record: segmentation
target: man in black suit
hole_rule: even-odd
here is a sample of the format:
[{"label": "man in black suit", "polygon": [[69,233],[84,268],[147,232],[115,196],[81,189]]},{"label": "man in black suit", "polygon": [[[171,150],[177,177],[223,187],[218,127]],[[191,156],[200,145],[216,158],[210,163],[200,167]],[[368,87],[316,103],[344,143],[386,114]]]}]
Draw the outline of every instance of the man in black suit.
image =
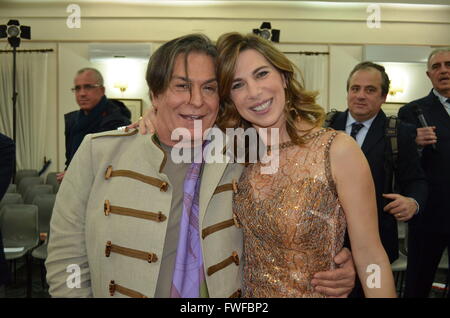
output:
[{"label": "man in black suit", "polygon": [[[87,134],[96,133],[119,128],[118,127],[125,126],[130,124],[130,112],[122,102],[109,100],[105,95],[105,90],[103,77],[97,69],[91,68],[83,68],[77,72],[72,90],[75,95],[77,103],[81,109],[64,114],[65,126],[66,156],[65,169],[67,169],[76,151],[84,138]],[[62,181],[64,172],[57,175],[58,181]]]},{"label": "man in black suit", "polygon": [[[13,140],[6,136],[0,133],[0,202],[6,192],[11,180],[13,173],[15,157],[15,146]],[[1,232],[0,233],[0,299],[3,295],[4,298],[4,286],[9,280],[9,272],[5,258],[3,247]]]},{"label": "man in black suit", "polygon": [[[330,126],[335,129],[345,131],[355,139],[361,147],[369,163],[375,185],[380,235],[381,240],[391,263],[397,260],[399,247],[397,225],[397,221],[409,221],[423,209],[419,208],[424,206],[427,194],[427,186],[423,171],[420,166],[419,158],[414,141],[415,135],[414,127],[399,121],[397,125],[398,157],[395,171],[392,167],[392,159],[389,142],[386,136],[386,126],[389,120],[380,108],[386,99],[389,89],[389,78],[382,66],[371,62],[364,62],[357,65],[350,74],[347,83],[347,110],[336,115]],[[357,286],[352,294],[355,297],[362,296],[362,291]],[[393,176],[395,178],[396,190],[392,185]]]},{"label": "man in black suit", "polygon": [[[434,87],[428,96],[411,102],[400,109],[399,115],[401,119],[414,125],[417,129],[417,135],[416,142],[421,153],[421,162],[428,181],[430,192],[424,211],[419,218],[420,222],[411,223],[409,227],[408,262],[405,297],[428,297],[434,278],[436,270],[445,248],[450,249],[450,47],[433,51],[428,58],[428,69],[426,73]],[[418,116],[421,112],[425,121],[421,123]]]}]

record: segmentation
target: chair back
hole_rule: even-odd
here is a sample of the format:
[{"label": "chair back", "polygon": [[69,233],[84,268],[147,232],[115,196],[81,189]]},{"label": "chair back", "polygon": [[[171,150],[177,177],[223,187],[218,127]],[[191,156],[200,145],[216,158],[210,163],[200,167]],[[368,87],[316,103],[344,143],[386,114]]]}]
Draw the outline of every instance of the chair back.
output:
[{"label": "chair back", "polygon": [[12,205],[5,205],[2,209],[0,215],[0,225],[3,241],[5,247],[23,247],[28,250],[38,245],[39,241],[38,216],[38,209],[36,205],[17,204]]},{"label": "chair back", "polygon": [[10,184],[9,185],[7,189],[7,193],[16,193],[17,191],[17,185],[12,183]]},{"label": "chair back", "polygon": [[21,180],[25,177],[37,177],[38,175],[38,171],[34,169],[21,169],[23,170],[18,170],[16,173],[15,180],[15,184],[19,185]]},{"label": "chair back", "polygon": [[46,179],[45,184],[49,184],[53,186],[53,193],[57,193],[57,192],[59,189],[60,184],[57,180],[57,172],[50,172],[49,174],[48,172]]},{"label": "chair back", "polygon": [[43,179],[39,177],[23,177],[18,185],[18,192],[24,197],[26,193],[26,192],[30,186],[38,184],[43,184]]},{"label": "chair back", "polygon": [[23,201],[22,196],[18,193],[5,193],[4,197],[3,198],[0,202],[0,210],[4,205],[11,204],[19,204],[23,203]]},{"label": "chair back", "polygon": [[35,205],[39,208],[38,209],[39,229],[40,233],[49,233],[50,223],[52,213],[56,197],[56,194],[39,194],[34,198],[33,203]]},{"label": "chair back", "polygon": [[24,203],[27,204],[32,204],[35,197],[40,194],[52,194],[53,192],[53,187],[52,185],[42,184],[38,184],[28,187],[26,193],[24,197]]}]

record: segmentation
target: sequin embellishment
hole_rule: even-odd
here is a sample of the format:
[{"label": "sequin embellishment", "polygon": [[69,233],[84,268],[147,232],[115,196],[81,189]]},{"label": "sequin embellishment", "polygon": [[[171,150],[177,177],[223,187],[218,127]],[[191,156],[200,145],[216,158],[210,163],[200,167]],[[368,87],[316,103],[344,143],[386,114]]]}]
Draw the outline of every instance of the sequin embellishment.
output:
[{"label": "sequin embellishment", "polygon": [[244,268],[243,297],[324,297],[324,295],[313,291],[311,284],[312,276],[317,272],[335,269],[334,256],[342,249],[346,225],[345,216],[339,202],[332,177],[329,156],[329,149],[334,138],[339,133],[330,129],[322,129],[308,136],[306,144],[300,147],[292,143],[280,144],[280,158],[278,171],[274,174],[261,174],[260,163],[248,165],[241,177],[239,191],[234,197],[233,209],[244,231]]}]

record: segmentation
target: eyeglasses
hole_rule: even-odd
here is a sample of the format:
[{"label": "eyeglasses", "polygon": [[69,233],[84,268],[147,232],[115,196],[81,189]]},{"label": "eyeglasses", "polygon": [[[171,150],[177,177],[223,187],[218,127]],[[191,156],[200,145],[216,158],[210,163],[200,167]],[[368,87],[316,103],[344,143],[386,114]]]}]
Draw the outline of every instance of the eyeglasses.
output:
[{"label": "eyeglasses", "polygon": [[91,91],[96,88],[103,86],[99,84],[86,84],[84,85],[78,85],[70,89],[73,93],[77,93],[81,91],[81,89],[83,89],[87,91]]}]

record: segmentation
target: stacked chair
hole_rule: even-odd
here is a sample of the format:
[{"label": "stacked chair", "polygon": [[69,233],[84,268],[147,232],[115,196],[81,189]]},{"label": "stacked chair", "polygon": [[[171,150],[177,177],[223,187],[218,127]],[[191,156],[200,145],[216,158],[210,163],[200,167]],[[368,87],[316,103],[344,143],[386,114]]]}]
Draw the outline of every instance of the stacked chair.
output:
[{"label": "stacked chair", "polygon": [[36,196],[42,194],[53,194],[53,187],[52,185],[44,184],[37,184],[29,187],[26,191],[24,198],[24,203],[27,204],[34,204],[33,202]]},{"label": "stacked chair", "polygon": [[35,185],[39,185],[44,183],[44,181],[41,177],[37,176],[39,177],[25,177],[20,180],[20,182],[17,187],[18,190],[16,191],[19,193],[24,197],[27,191],[31,186]]},{"label": "stacked chair", "polygon": [[446,297],[446,296],[449,292],[449,283],[450,277],[449,266],[449,262],[448,249],[445,249],[440,262],[438,266],[438,270],[445,271],[446,273],[446,281],[442,296],[442,297]]},{"label": "stacked chair", "polygon": [[32,251],[32,257],[40,262],[41,279],[42,287],[44,290],[46,281],[45,278],[46,274],[45,265],[45,261],[47,257],[47,247],[49,238],[50,222],[51,217],[55,201],[56,194],[41,194],[35,197],[33,204],[38,207],[39,215],[39,222],[40,238],[45,242]]},{"label": "stacked chair", "polygon": [[16,173],[15,180],[15,184],[18,185],[20,184],[21,180],[25,177],[38,177],[38,171],[33,169],[25,169],[21,170],[18,170]]},{"label": "stacked chair", "polygon": [[[38,209],[36,205],[16,204],[8,204],[3,206],[0,212],[0,227],[2,234],[6,260],[12,261],[14,268],[14,272],[16,275],[16,261],[19,259],[24,257],[26,262],[27,280],[27,297],[31,297],[32,287],[32,272],[31,251],[38,246],[39,242],[38,215]],[[7,250],[15,247],[16,250],[10,251]]]},{"label": "stacked chair", "polygon": [[10,184],[7,190],[7,193],[15,193],[17,192],[17,188],[16,184]]},{"label": "stacked chair", "polygon": [[6,260],[9,261],[13,270],[15,281],[17,274],[17,260],[25,259],[27,278],[27,286],[26,291],[27,297],[31,297],[32,293],[32,263],[33,259],[37,259],[40,263],[41,269],[41,280],[43,288],[45,288],[45,268],[44,263],[47,256],[47,247],[51,215],[59,185],[56,179],[56,173],[49,173],[44,183],[44,179],[39,176],[36,170],[27,169],[17,171],[15,179],[16,183],[10,185],[4,197],[0,202],[0,228],[3,238]]},{"label": "stacked chair", "polygon": [[404,283],[406,275],[407,265],[407,251],[408,231],[408,227],[406,223],[401,221],[397,221],[398,226],[399,250],[399,255],[398,259],[391,264],[391,267],[394,274],[395,282],[397,288],[398,296],[401,297],[403,296],[404,288]]},{"label": "stacked chair", "polygon": [[48,173],[45,184],[52,185],[53,187],[53,193],[57,193],[59,189],[60,184],[57,180],[57,176],[56,178],[57,173],[55,172],[52,172]]},{"label": "stacked chair", "polygon": [[18,193],[6,193],[3,198],[0,202],[0,210],[4,205],[13,204],[22,204],[23,202],[22,196]]},{"label": "stacked chair", "polygon": [[[406,275],[407,264],[408,246],[408,225],[404,222],[398,222],[399,244],[399,257],[391,266],[394,273],[395,281],[399,297],[402,297],[404,292],[404,283]],[[445,288],[444,286],[442,297],[446,297],[446,295],[449,291],[449,285],[450,275],[448,269],[448,260],[449,262],[448,253],[447,248],[444,252],[440,262],[438,266],[438,270],[446,272],[446,277]]]}]

